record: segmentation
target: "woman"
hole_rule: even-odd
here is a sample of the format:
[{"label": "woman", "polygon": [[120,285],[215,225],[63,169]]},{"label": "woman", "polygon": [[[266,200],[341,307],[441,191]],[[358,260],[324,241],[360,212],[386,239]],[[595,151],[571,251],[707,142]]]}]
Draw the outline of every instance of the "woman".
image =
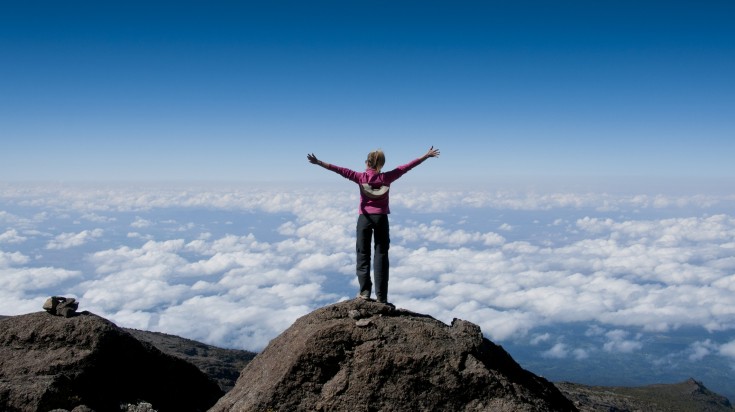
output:
[{"label": "woman", "polygon": [[373,233],[375,239],[374,274],[376,298],[378,302],[387,304],[389,271],[388,249],[390,244],[388,215],[390,211],[389,206],[389,191],[391,183],[419,164],[431,157],[438,157],[440,152],[432,146],[424,155],[406,164],[384,173],[380,172],[385,163],[385,154],[379,149],[369,153],[365,162],[366,166],[365,172],[358,172],[321,161],[313,153],[307,155],[308,161],[339,174],[348,179],[358,184],[360,191],[359,213],[356,232],[356,272],[360,289],[357,297],[363,299],[370,300],[372,285],[370,274],[370,250]]}]

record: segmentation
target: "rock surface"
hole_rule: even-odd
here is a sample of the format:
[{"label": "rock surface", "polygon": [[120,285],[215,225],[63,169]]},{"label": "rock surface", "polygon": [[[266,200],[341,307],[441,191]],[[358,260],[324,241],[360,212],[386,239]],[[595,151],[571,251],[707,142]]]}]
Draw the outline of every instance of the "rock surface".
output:
[{"label": "rock surface", "polygon": [[720,412],[733,411],[732,406],[727,398],[710,391],[700,382],[690,378],[683,382],[675,384],[661,384],[632,387],[590,386],[566,382],[557,383],[556,386],[583,412],[635,411],[642,412]]},{"label": "rock surface", "polygon": [[120,410],[120,404],[149,402],[157,412],[173,411],[205,411],[223,394],[215,382],[190,363],[165,354],[152,346],[141,342],[108,320],[86,312],[69,318],[38,312],[30,314],[10,317],[0,320],[0,411],[47,411],[56,409],[79,410],[86,408],[99,412]]},{"label": "rock surface", "polygon": [[156,332],[125,328],[123,329],[132,334],[136,339],[150,344],[165,353],[187,361],[195,365],[208,376],[217,382],[222,390],[226,392],[232,389],[242,370],[257,355],[253,352],[233,349],[221,348],[173,335]]},{"label": "rock surface", "polygon": [[[114,325],[104,325],[107,321],[101,320],[102,324],[74,332],[68,327],[49,328],[45,333],[28,330],[28,336],[8,341],[6,327],[13,324],[0,323],[0,404],[0,411],[49,411],[38,403],[40,389],[33,387],[47,381],[54,372],[38,373],[45,362],[48,370],[52,359],[59,359],[58,365],[68,364],[72,357],[54,356],[53,351],[64,352],[58,347],[58,342],[74,340],[67,336],[84,331],[87,341],[100,340],[91,336],[96,333],[109,334]],[[593,386],[564,382],[554,384],[583,412],[635,411],[642,412],[721,412],[734,410],[726,397],[710,391],[699,381],[690,379],[684,382],[631,387]],[[164,352],[188,361],[197,366],[223,387],[232,387],[243,368],[254,356],[252,352],[230,349],[222,349],[172,335],[122,328],[140,341],[149,343]],[[153,375],[162,381],[150,384],[159,390],[169,382],[180,385],[169,376],[163,376],[157,371],[161,366],[161,362],[126,362],[113,375],[100,375],[101,385],[112,386],[120,385],[119,377]],[[133,412],[155,412],[154,407],[140,396],[134,401],[124,400],[113,391],[107,391],[109,395],[120,398],[120,402],[110,410]],[[387,308],[375,311],[360,309],[356,307],[347,311],[347,315],[356,323],[362,319],[365,328],[371,328],[375,320],[383,320],[380,314],[390,312]],[[79,405],[72,409],[63,408],[51,409],[57,412],[103,412],[110,409],[93,409],[85,405]],[[27,319],[20,324],[21,329],[48,321],[47,317],[34,320]],[[162,395],[175,399],[183,395],[181,391],[164,389]],[[36,348],[33,356],[22,355],[24,346]],[[349,410],[379,410],[368,405]],[[10,399],[23,399],[24,405],[9,403]],[[26,317],[31,315],[9,317],[0,315],[0,320]],[[74,376],[72,369],[67,366],[64,373],[68,376]],[[394,404],[382,410],[400,410],[399,406]],[[210,390],[210,386],[204,385],[191,391]],[[78,400],[80,395],[66,391],[68,396]],[[126,346],[136,346],[125,337]],[[402,311],[385,315],[403,316]],[[437,410],[442,409],[439,405],[424,410]],[[72,347],[79,345],[78,341],[65,346]],[[284,410],[287,408],[271,407],[270,410]],[[316,410],[315,407],[304,406],[305,410]],[[39,344],[40,340],[57,344]],[[187,406],[180,410],[193,410]],[[465,406],[456,410],[469,410]],[[99,317],[91,323],[100,322]],[[60,322],[56,326],[69,324]],[[28,370],[19,372],[20,367]],[[124,371],[127,367],[134,372]],[[112,335],[119,336],[119,330]],[[30,370],[37,370],[35,376]],[[28,339],[32,334],[36,338]]]},{"label": "rock surface", "polygon": [[478,326],[466,321],[456,320],[449,326],[429,316],[392,308],[386,305],[356,299],[321,308],[301,318],[275,339],[245,367],[234,388],[218,401],[211,411],[432,411],[575,411],[575,407],[552,383],[521,368],[504,349],[484,338]]}]

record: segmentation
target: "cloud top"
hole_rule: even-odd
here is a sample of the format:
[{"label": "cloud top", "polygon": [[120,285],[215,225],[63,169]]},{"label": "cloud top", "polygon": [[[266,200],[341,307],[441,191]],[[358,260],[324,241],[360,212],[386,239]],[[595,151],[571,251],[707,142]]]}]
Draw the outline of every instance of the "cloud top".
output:
[{"label": "cloud top", "polygon": [[[691,327],[714,333],[735,331],[735,217],[719,210],[731,206],[731,197],[552,193],[548,194],[466,191],[424,193],[411,189],[396,191],[392,227],[390,299],[396,304],[450,322],[455,316],[479,324],[488,337],[497,341],[534,340],[547,358],[584,360],[595,352],[636,353],[646,349],[646,333],[665,333]],[[0,310],[7,314],[36,310],[45,295],[67,293],[79,298],[85,308],[126,326],[168,332],[223,346],[258,350],[300,316],[322,305],[354,297],[354,233],[357,193],[346,190],[318,192],[261,188],[144,189],[124,188],[103,191],[80,187],[50,187],[20,188],[5,186],[0,198],[0,218],[6,227],[0,229]],[[589,346],[574,344],[558,334],[537,335],[540,328],[569,324],[592,324]],[[691,344],[690,359],[718,356],[733,357],[732,341],[715,342],[700,338]]]}]

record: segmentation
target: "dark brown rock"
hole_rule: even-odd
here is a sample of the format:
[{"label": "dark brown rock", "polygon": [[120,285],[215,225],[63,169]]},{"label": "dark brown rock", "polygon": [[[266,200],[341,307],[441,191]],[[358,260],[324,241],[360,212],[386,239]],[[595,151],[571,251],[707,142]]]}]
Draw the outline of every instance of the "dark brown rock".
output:
[{"label": "dark brown rock", "polygon": [[141,342],[108,320],[85,312],[69,318],[40,312],[0,319],[0,411],[47,411],[55,409],[71,410],[82,405],[98,412],[120,410],[120,404],[148,402],[158,411],[203,411],[212,406],[223,393],[216,384],[192,364],[165,354],[152,346]]},{"label": "dark brown rock", "polygon": [[231,390],[244,367],[257,355],[253,352],[242,350],[220,348],[177,336],[162,333],[124,328],[124,330],[130,333],[138,340],[151,344],[163,352],[192,363],[208,376],[217,382],[224,392]]},{"label": "dark brown rock", "polygon": [[321,308],[299,319],[288,329],[275,339],[245,367],[234,389],[221,398],[211,411],[433,411],[575,411],[575,407],[552,383],[521,368],[503,348],[484,338],[478,325],[457,319],[449,326],[431,317],[377,303],[357,299]]},{"label": "dark brown rock", "polygon": [[79,304],[75,298],[69,298],[58,296],[53,296],[48,298],[42,306],[44,310],[53,315],[63,316],[68,318],[77,315],[77,311]]}]

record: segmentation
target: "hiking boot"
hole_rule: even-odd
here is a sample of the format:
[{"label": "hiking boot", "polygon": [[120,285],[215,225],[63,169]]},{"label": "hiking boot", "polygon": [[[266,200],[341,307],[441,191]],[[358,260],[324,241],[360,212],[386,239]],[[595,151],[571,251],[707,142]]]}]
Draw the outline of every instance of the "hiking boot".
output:
[{"label": "hiking boot", "polygon": [[374,300],[370,298],[369,294],[357,293],[359,294],[355,297],[358,299],[359,299],[367,301],[372,301]]}]

